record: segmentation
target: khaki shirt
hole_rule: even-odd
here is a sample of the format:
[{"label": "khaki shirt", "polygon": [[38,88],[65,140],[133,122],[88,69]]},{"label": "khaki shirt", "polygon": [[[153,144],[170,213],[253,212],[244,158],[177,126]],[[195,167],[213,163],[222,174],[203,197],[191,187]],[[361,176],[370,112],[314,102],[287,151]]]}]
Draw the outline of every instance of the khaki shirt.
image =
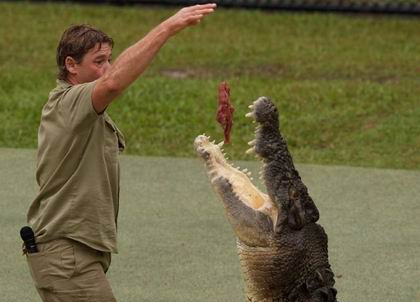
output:
[{"label": "khaki shirt", "polygon": [[50,92],[48,101],[43,108],[38,135],[38,159],[36,176],[39,187],[39,192],[29,209],[27,218],[35,233],[36,241],[40,243],[59,238],[69,238],[87,245],[97,250],[117,253],[117,220],[119,204],[119,183],[120,177],[119,164],[117,156],[125,147],[124,139],[122,134],[106,112],[98,115],[94,110],[91,99],[92,92],[96,82],[87,83],[71,86],[68,82],[57,80],[57,87]]}]

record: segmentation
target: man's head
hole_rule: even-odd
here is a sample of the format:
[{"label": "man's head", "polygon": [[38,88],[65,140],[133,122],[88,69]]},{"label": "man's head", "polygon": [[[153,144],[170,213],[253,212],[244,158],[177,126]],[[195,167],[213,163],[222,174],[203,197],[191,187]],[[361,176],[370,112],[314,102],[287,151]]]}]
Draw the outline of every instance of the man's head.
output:
[{"label": "man's head", "polygon": [[113,44],[113,40],[103,32],[88,25],[73,25],[64,32],[57,48],[57,54],[56,58],[59,71],[58,74],[58,79],[65,80],[73,84],[85,83],[93,81],[102,76],[110,65]]}]

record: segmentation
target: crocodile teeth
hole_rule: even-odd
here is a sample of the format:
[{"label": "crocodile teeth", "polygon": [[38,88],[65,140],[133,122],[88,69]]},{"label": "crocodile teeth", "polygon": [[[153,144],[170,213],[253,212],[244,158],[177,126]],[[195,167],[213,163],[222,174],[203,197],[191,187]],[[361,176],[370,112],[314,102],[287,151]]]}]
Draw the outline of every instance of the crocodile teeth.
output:
[{"label": "crocodile teeth", "polygon": [[250,117],[255,118],[255,113],[254,112],[250,112],[246,114],[245,117]]},{"label": "crocodile teeth", "polygon": [[248,171],[248,169],[246,168],[242,170],[242,172],[247,173]]},{"label": "crocodile teeth", "polygon": [[252,174],[251,173],[251,172],[248,172],[246,173],[250,178]]},{"label": "crocodile teeth", "polygon": [[256,139],[253,140],[247,143],[249,144],[247,145],[254,146],[256,145]]},{"label": "crocodile teeth", "polygon": [[255,152],[255,148],[253,147],[249,149],[246,151],[246,154],[251,154]]},{"label": "crocodile teeth", "polygon": [[212,144],[215,144],[216,143],[214,139],[212,142]]},{"label": "crocodile teeth", "polygon": [[220,148],[224,145],[224,141],[221,141],[218,145],[219,149]]},{"label": "crocodile teeth", "polygon": [[217,180],[219,177],[220,176],[216,176],[211,179],[211,183],[214,183],[216,179]]}]

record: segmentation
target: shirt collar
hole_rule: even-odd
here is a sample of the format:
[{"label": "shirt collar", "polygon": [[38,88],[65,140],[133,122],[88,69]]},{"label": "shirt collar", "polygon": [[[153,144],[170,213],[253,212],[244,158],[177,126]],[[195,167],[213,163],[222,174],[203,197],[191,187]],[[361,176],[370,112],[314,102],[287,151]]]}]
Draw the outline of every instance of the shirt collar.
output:
[{"label": "shirt collar", "polygon": [[71,84],[64,80],[57,79],[56,82],[58,87],[64,88],[64,89],[68,88],[72,86]]}]

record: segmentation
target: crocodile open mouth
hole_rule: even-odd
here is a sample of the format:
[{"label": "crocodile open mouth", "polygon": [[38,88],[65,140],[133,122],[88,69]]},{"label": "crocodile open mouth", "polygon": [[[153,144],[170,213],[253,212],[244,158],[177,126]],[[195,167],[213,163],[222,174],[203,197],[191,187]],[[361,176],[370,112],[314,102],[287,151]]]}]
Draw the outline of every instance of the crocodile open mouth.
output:
[{"label": "crocodile open mouth", "polygon": [[[277,212],[276,207],[270,197],[266,194],[260,191],[252,182],[251,172],[246,169],[235,167],[230,163],[228,161],[223,149],[223,142],[218,144],[209,137],[204,134],[197,136],[194,143],[198,155],[204,160],[207,172],[212,184],[214,184],[220,177],[224,178],[230,183],[233,192],[244,204],[253,209],[263,212],[272,218],[274,223],[277,218]],[[255,108],[259,102],[263,101],[262,97],[249,106],[252,111],[245,116],[256,119]],[[247,154],[255,152],[255,144],[256,140],[255,139],[247,143],[252,147],[246,151]],[[264,175],[264,164],[259,174]],[[257,123],[257,131],[259,126]],[[258,136],[258,131],[256,133]]]},{"label": "crocodile open mouth", "polygon": [[322,227],[316,223],[319,218],[319,212],[300,176],[295,167],[285,139],[280,133],[280,117],[277,107],[269,98],[261,97],[250,106],[251,112],[246,114],[256,123],[255,139],[249,142],[250,148],[246,153],[254,153],[262,163],[261,176],[267,194],[260,191],[253,183],[249,171],[231,165],[223,152],[223,143],[217,144],[204,134],[195,138],[195,147],[198,154],[204,161],[206,170],[215,191],[219,196],[224,206],[226,216],[236,236],[238,251],[245,281],[247,301],[336,301],[333,275],[328,260],[328,239]]}]

